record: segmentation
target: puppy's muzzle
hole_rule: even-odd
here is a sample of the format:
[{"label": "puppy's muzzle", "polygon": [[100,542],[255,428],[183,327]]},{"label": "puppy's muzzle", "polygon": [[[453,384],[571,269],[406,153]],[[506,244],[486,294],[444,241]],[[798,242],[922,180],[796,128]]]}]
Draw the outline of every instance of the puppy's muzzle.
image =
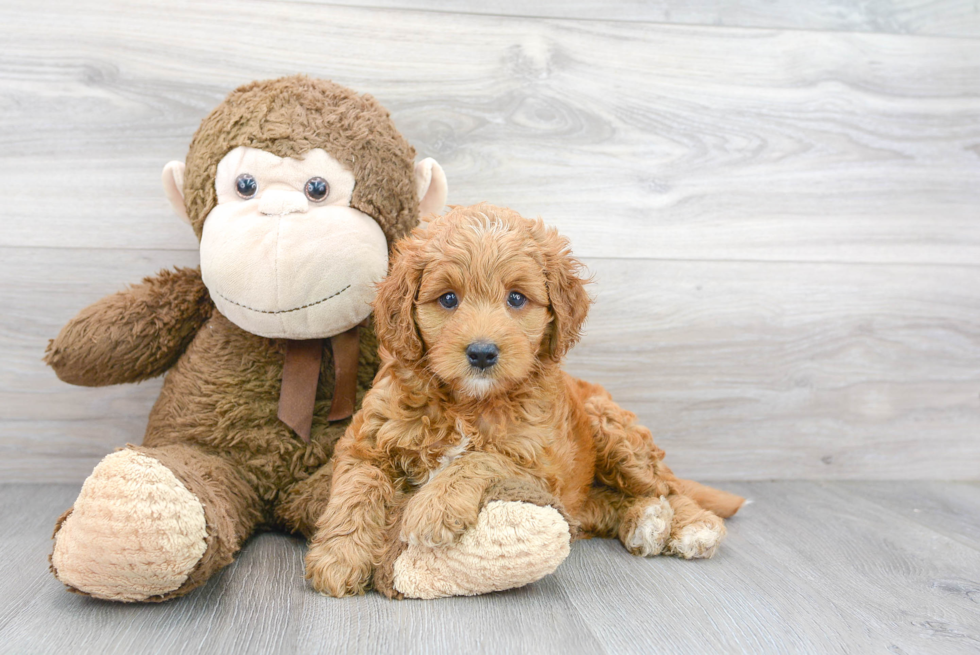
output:
[{"label": "puppy's muzzle", "polygon": [[499,355],[499,349],[496,344],[485,342],[473,342],[465,350],[470,366],[481,371],[485,370],[493,366],[497,363]]}]

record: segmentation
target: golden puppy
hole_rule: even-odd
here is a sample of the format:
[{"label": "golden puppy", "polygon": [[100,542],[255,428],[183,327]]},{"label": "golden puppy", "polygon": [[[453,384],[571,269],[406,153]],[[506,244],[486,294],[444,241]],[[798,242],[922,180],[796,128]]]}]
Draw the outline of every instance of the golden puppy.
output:
[{"label": "golden puppy", "polygon": [[318,592],[339,596],[364,592],[385,552],[387,535],[401,510],[401,538],[409,543],[435,547],[449,545],[476,522],[484,495],[491,486],[512,480],[534,485],[556,497],[586,536],[618,537],[631,553],[646,556],[666,553],[688,558],[712,556],[726,531],[720,516],[734,515],[744,499],[673,477],[647,429],[635,423],[635,415],[620,408],[601,387],[567,376],[559,367],[564,354],[577,341],[590,304],[577,261],[570,257],[567,241],[554,230],[511,211],[485,204],[452,210],[398,245],[389,277],[380,284],[374,312],[382,364],[373,387],[336,450],[332,493],[307,557],[307,575]]}]

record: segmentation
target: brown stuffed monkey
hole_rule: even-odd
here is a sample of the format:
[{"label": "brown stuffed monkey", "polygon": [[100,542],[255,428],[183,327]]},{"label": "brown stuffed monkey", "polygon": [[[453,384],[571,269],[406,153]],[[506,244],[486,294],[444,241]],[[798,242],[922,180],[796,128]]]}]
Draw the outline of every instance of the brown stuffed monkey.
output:
[{"label": "brown stuffed monkey", "polygon": [[[117,601],[159,601],[188,593],[230,562],[248,537],[258,529],[279,529],[312,537],[329,500],[332,451],[378,369],[377,347],[369,317],[375,286],[387,273],[389,248],[427,213],[441,212],[446,200],[446,177],[432,159],[414,164],[415,153],[374,98],[325,81],[298,76],[248,84],[236,90],[204,120],[193,138],[185,164],[174,161],[164,169],[164,188],[177,213],[190,224],[200,241],[201,268],[162,272],[82,310],[49,345],[45,360],[66,383],[90,386],[135,382],[166,374],[141,446],[129,446],[105,457],[85,482],[76,503],[57,522],[51,569],[71,591]],[[390,595],[426,596],[482,592],[525,584],[551,572],[568,552],[569,526],[549,498],[521,497],[521,490],[498,490],[493,507],[459,545],[438,553],[411,553],[393,544],[383,588]]]}]

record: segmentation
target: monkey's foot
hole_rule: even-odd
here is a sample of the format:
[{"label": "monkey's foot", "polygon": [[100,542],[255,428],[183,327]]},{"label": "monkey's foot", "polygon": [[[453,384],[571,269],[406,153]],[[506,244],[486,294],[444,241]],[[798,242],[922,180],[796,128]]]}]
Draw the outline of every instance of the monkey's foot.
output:
[{"label": "monkey's foot", "polygon": [[553,572],[569,553],[571,536],[569,526],[561,513],[552,507],[523,502],[497,500],[487,503],[479,514],[477,525],[467,530],[457,542],[450,546],[439,548],[410,545],[400,554],[394,564],[393,588],[406,597],[427,599],[461,595],[474,595],[524,586],[536,581]]},{"label": "monkey's foot", "polygon": [[59,580],[73,589],[98,598],[128,602],[141,601],[176,590],[182,585],[206,551],[206,528],[204,510],[199,500],[161,462],[132,450],[122,450],[105,457],[85,482],[73,508],[61,519],[54,535],[55,545],[51,560],[52,571]]}]

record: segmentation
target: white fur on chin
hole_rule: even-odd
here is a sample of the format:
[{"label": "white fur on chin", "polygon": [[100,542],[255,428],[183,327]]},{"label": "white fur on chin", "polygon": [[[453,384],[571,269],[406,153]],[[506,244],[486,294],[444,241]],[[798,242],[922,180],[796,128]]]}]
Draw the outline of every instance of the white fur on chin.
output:
[{"label": "white fur on chin", "polygon": [[461,388],[464,393],[474,398],[483,398],[496,386],[497,382],[493,378],[477,377],[468,377],[462,381]]}]

